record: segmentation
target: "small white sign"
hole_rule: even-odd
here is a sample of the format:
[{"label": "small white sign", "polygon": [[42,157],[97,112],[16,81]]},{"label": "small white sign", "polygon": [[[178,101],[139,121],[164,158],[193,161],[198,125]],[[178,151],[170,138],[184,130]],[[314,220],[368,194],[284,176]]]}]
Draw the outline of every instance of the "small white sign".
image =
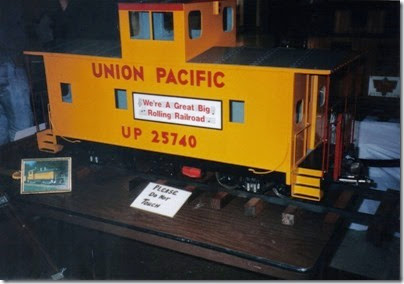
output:
[{"label": "small white sign", "polygon": [[370,96],[391,97],[395,97],[399,98],[401,93],[400,82],[400,77],[378,76],[369,76],[369,84],[368,95]]},{"label": "small white sign", "polygon": [[222,102],[213,100],[192,99],[179,97],[152,95],[133,93],[134,113],[134,118],[137,119],[161,122],[193,126],[216,129],[222,129]]},{"label": "small white sign", "polygon": [[146,187],[133,202],[130,206],[136,208],[169,217],[173,217],[183,205],[192,193],[188,191],[179,189],[172,187],[154,183],[150,182]]}]

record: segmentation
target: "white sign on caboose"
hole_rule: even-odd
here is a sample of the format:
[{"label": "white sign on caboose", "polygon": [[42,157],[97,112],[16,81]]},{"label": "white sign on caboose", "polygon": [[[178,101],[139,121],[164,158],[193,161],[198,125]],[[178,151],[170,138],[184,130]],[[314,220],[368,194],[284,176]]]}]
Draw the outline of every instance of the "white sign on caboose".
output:
[{"label": "white sign on caboose", "polygon": [[216,129],[222,129],[222,101],[194,99],[178,97],[133,93],[134,113],[134,118],[136,119],[160,122],[193,126]]}]

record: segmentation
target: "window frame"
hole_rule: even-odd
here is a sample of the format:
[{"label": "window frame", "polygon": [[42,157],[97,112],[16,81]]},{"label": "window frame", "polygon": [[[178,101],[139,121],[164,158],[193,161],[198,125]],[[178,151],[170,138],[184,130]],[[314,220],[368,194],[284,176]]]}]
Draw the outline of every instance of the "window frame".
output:
[{"label": "window frame", "polygon": [[[165,41],[170,42],[175,41],[175,37],[174,12],[170,11],[161,11],[155,10],[157,11],[147,10],[135,10],[128,12],[129,22],[129,33],[130,39],[135,40],[144,40],[161,41]],[[156,33],[154,15],[157,14],[171,14],[171,36],[170,33],[168,38],[161,37],[156,37]],[[133,32],[132,18],[131,15],[133,13],[147,13],[147,37],[140,37],[132,36]],[[165,19],[163,15],[162,28],[163,33],[166,31],[165,24]],[[141,22],[139,18],[139,31],[142,31],[141,26]]]},{"label": "window frame", "polygon": [[[199,10],[191,10],[193,11],[189,11],[188,16],[188,35],[189,39],[194,40],[201,38],[202,34],[202,12]],[[192,37],[192,33],[191,24],[190,18],[192,13],[194,13],[197,12],[199,13],[199,32],[198,36],[194,37]]]},{"label": "window frame", "polygon": [[[229,33],[227,32],[232,32],[234,28],[234,10],[232,6],[227,6],[223,8],[222,13],[222,28],[223,32]],[[226,29],[224,28],[227,27],[228,21],[229,21],[228,14],[226,11],[228,9],[230,9],[231,13],[231,17],[230,18],[231,22],[231,27]],[[228,19],[227,20],[227,21],[224,20]]]},{"label": "window frame", "polygon": [[[73,102],[72,85],[71,83],[61,82],[60,83],[60,90],[61,98],[62,102],[67,103],[68,103],[72,104]],[[67,86],[68,88],[68,93],[64,95],[64,86]],[[70,99],[66,99],[66,98],[70,92]]]},{"label": "window frame", "polygon": [[[128,16],[129,14],[129,24],[130,38],[134,40],[150,40],[152,33],[151,35],[152,28],[151,30],[150,15],[150,11],[129,11]],[[133,31],[132,19],[131,14],[135,14],[133,13],[138,13],[140,18],[140,14],[143,13],[147,13],[147,29],[144,29],[147,31],[147,35],[144,37],[138,37],[134,35],[132,35]],[[139,28],[139,33],[140,35],[142,30],[141,25],[141,21],[139,17],[139,24],[138,22]]]},{"label": "window frame", "polygon": [[318,108],[322,108],[325,104],[326,98],[326,86],[322,86],[322,87],[318,89]]},{"label": "window frame", "polygon": [[302,123],[303,122],[304,110],[304,99],[301,99],[297,101],[295,107],[295,123],[298,124]]},{"label": "window frame", "polygon": [[[245,122],[245,101],[237,100],[230,100],[229,103],[229,120],[231,123],[235,123],[244,124]],[[242,104],[242,121],[238,120],[237,121],[234,117],[234,109],[233,104]]]},{"label": "window frame", "polygon": [[[151,29],[152,40],[155,41],[174,41],[175,34],[174,29],[174,13],[170,11],[150,11],[151,15],[151,25],[150,29]],[[163,31],[166,30],[165,27],[165,21],[164,14],[170,14],[172,19],[171,20],[171,25],[172,35],[170,35],[170,38],[166,38],[160,37],[161,38],[156,38],[155,20],[154,16],[157,14],[163,14],[163,18],[162,25]]]},{"label": "window frame", "polygon": [[[126,89],[118,88],[114,88],[114,93],[115,109],[122,110],[128,110],[128,93]],[[125,93],[125,102],[126,108],[123,108],[119,107],[119,95],[118,95],[120,91],[126,92]]]}]

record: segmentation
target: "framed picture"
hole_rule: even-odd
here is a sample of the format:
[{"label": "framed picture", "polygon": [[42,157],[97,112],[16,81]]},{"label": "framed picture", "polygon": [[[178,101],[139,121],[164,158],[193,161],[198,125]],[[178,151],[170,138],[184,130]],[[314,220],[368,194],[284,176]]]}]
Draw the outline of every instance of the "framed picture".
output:
[{"label": "framed picture", "polygon": [[22,159],[21,166],[21,194],[57,193],[66,192],[71,192],[71,157],[62,157],[60,158],[49,158],[27,159]]}]

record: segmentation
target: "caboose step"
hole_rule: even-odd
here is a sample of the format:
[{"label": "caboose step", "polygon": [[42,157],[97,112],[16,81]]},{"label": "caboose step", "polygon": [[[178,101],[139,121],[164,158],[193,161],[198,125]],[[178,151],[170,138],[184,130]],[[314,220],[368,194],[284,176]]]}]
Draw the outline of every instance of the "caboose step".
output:
[{"label": "caboose step", "polygon": [[317,177],[313,177],[301,175],[296,175],[295,183],[298,184],[310,186],[315,187],[320,187],[320,179]]},{"label": "caboose step", "polygon": [[293,175],[292,188],[292,196],[294,197],[306,199],[311,200],[318,201],[322,198],[323,193],[321,189],[321,180],[323,174],[321,170],[312,169],[304,168],[298,168]]},{"label": "caboose step", "polygon": [[298,167],[296,173],[299,175],[303,175],[317,177],[322,177],[323,174],[321,170],[305,168]]},{"label": "caboose step", "polygon": [[37,137],[38,147],[40,151],[51,153],[56,153],[60,152],[63,148],[63,145],[58,144],[56,136],[54,135],[52,130],[50,129],[46,129],[37,133]]},{"label": "caboose step", "polygon": [[299,185],[296,184],[292,185],[292,196],[294,197],[311,200],[315,201],[319,201],[323,195],[321,189],[319,188],[307,186]]}]

